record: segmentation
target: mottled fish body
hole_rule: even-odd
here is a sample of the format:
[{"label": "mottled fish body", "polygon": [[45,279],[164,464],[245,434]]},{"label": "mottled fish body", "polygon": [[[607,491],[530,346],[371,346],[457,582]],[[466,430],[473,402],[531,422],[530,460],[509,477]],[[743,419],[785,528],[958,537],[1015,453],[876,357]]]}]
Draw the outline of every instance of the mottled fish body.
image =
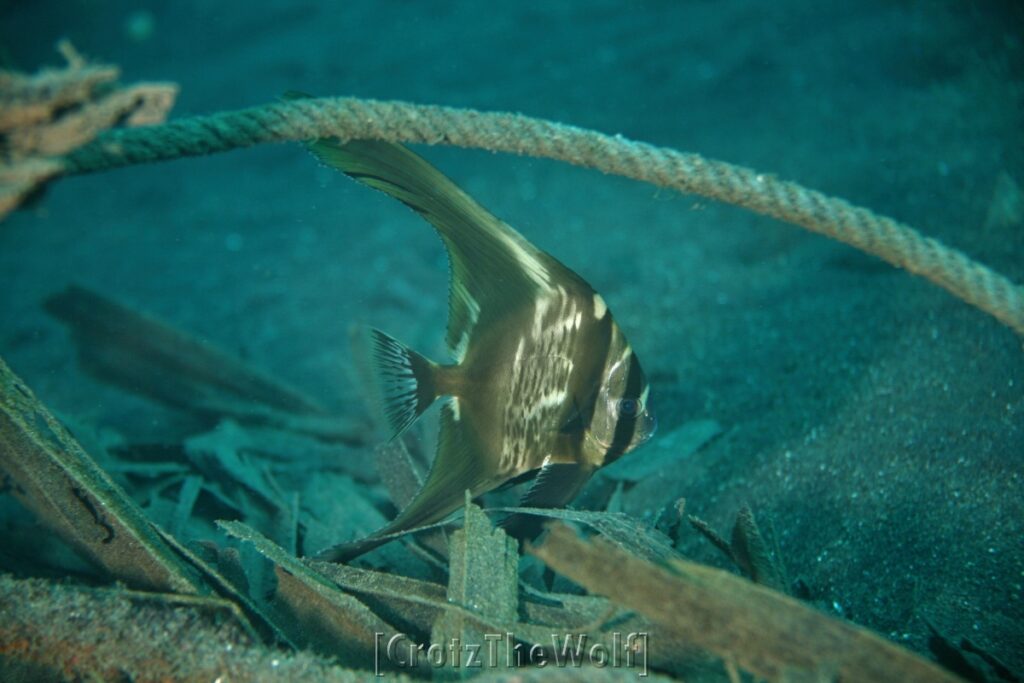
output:
[{"label": "mottled fish body", "polygon": [[[638,446],[653,433],[655,420],[648,404],[648,385],[638,360],[602,298],[580,277],[484,209],[426,161],[401,145],[374,141],[338,142],[320,139],[309,147],[321,161],[405,203],[435,226],[446,247],[451,265],[447,344],[455,362],[441,366],[381,332],[373,330],[375,360],[381,376],[386,412],[397,436],[438,398],[448,397],[441,411],[437,454],[422,489],[392,522],[365,539],[332,547],[318,557],[345,562],[388,540],[384,536],[439,521],[462,505],[467,489],[474,498],[512,480],[537,473],[522,505],[558,508],[572,499],[596,469]],[[540,530],[535,519],[514,515],[503,522],[507,530],[522,538]]]}]

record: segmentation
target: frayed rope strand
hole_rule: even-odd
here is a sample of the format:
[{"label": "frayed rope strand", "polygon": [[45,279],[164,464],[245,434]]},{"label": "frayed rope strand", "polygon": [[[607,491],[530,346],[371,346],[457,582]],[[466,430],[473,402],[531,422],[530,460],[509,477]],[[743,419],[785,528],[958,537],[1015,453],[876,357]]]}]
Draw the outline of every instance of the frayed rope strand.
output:
[{"label": "frayed rope strand", "polygon": [[478,111],[426,105],[347,98],[321,98],[272,103],[264,106],[174,121],[161,126],[109,130],[63,159],[66,174],[85,173],[134,164],[216,153],[266,143],[331,137],[449,145],[549,158],[729,203],[800,226],[848,244],[928,279],[1024,335],[1024,289],[959,251],[918,233],[913,228],[836,198],[735,165],[518,114]]}]

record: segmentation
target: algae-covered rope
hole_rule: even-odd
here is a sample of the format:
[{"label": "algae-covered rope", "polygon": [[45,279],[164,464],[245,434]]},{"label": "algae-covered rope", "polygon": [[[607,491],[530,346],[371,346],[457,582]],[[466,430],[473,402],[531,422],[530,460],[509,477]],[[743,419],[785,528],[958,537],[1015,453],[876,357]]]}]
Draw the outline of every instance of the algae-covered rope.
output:
[{"label": "algae-covered rope", "polygon": [[334,136],[343,139],[377,139],[395,142],[442,144],[550,158],[722,201],[792,223],[851,245],[926,278],[1024,334],[1024,289],[959,251],[918,233],[913,228],[836,198],[735,165],[518,114],[482,112],[436,106],[346,98],[321,98],[280,102],[247,109],[179,120],[160,126],[111,130],[64,158],[66,173],[83,173],[139,163],[214,153],[263,143]]}]

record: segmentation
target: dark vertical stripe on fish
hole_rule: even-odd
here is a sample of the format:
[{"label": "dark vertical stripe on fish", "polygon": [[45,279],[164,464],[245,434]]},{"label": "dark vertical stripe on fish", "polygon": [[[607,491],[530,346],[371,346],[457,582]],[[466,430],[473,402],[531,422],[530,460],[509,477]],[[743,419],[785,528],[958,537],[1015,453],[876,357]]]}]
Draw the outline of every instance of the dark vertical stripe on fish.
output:
[{"label": "dark vertical stripe on fish", "polygon": [[[587,433],[591,431],[597,403],[600,398],[600,379],[608,365],[609,357],[612,352],[612,345],[613,327],[611,315],[606,314],[596,322],[596,328],[600,334],[593,345],[593,350],[604,349],[604,353],[595,367],[598,368],[596,375],[599,381],[592,387],[589,395],[575,398],[584,401],[580,407],[580,414],[581,427],[579,431],[577,445],[581,448]],[[593,353],[592,349],[588,352]]]},{"label": "dark vertical stripe on fish", "polygon": [[[628,416],[618,414],[613,438],[605,456],[605,464],[609,463],[626,452],[633,438],[638,423],[639,409],[636,414]],[[631,399],[638,402],[643,389],[642,384],[642,372],[635,354],[630,352],[630,359],[627,372],[626,387],[620,400]]]}]

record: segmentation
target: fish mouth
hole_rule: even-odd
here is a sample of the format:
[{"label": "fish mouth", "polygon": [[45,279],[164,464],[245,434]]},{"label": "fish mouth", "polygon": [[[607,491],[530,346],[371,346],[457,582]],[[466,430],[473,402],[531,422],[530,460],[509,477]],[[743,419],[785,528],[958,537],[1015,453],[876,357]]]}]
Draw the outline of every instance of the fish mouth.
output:
[{"label": "fish mouth", "polygon": [[638,424],[634,434],[634,442],[630,445],[634,448],[647,442],[654,436],[657,431],[658,425],[658,419],[652,412],[645,411],[638,420]]},{"label": "fish mouth", "polygon": [[657,431],[658,427],[658,420],[656,415],[650,412],[646,412],[643,417],[644,418],[643,427],[643,435],[641,443],[643,443],[651,439]]}]

